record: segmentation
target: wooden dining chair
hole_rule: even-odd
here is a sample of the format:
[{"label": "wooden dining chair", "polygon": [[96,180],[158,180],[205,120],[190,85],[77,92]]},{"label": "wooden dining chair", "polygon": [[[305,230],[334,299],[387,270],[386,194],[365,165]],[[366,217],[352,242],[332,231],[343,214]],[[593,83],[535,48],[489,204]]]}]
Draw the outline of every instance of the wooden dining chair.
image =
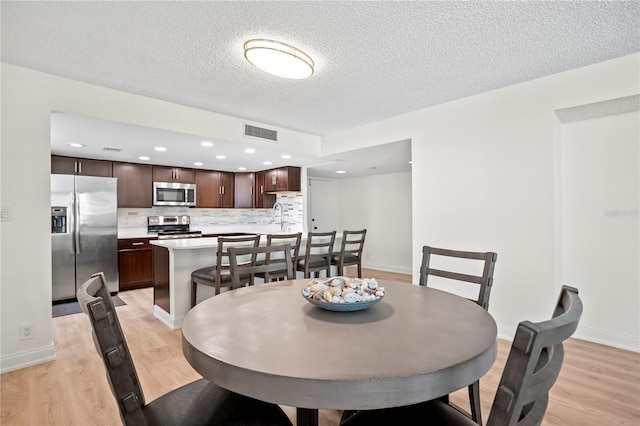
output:
[{"label": "wooden dining chair", "polygon": [[[564,355],[563,342],[573,335],[579,323],[583,308],[577,289],[567,286],[563,286],[551,319],[536,323],[525,321],[519,323],[491,409],[486,426],[541,425],[548,403],[549,393],[559,374],[563,363]],[[360,411],[343,422],[344,426],[401,425],[463,425],[472,426],[476,424],[467,414],[443,400],[438,399],[409,406],[367,411]]]},{"label": "wooden dining chair", "polygon": [[[231,275],[234,290],[245,285],[254,285],[255,276],[259,273],[264,277],[264,281],[268,282],[282,276],[283,270],[285,279],[295,279],[294,274],[291,250],[291,246],[288,244],[259,247],[232,247],[228,249]],[[250,257],[250,262],[238,262],[243,257]],[[264,262],[258,263],[256,262],[259,256],[264,256]],[[269,274],[274,273],[273,277]]]},{"label": "wooden dining chair", "polygon": [[191,295],[191,307],[195,306],[197,302],[197,287],[199,284],[209,286],[215,288],[215,295],[219,294],[222,287],[232,287],[232,282],[229,270],[228,253],[228,248],[234,246],[247,246],[258,247],[260,239],[260,235],[252,235],[248,236],[219,236],[216,253],[216,261],[215,265],[210,266],[198,269],[192,272],[191,277],[192,288]]},{"label": "wooden dining chair", "polygon": [[[283,234],[267,234],[267,246],[276,245],[289,244],[291,248],[291,256],[294,267],[297,263],[302,237],[302,232],[297,233]],[[266,281],[271,281],[274,279],[288,279],[288,274],[286,269],[278,271],[276,270],[269,272],[269,277],[265,277],[265,273],[261,272],[256,273],[256,277],[261,278]],[[266,261],[277,260],[278,254],[271,254],[263,259],[257,259],[256,264],[260,264]]]},{"label": "wooden dining chair", "polygon": [[344,274],[344,269],[346,266],[355,265],[357,266],[357,277],[362,277],[362,255],[366,233],[366,229],[352,231],[344,230],[342,234],[341,247],[340,251],[332,253],[331,260],[331,264],[337,267],[337,273],[340,277]]},{"label": "wooden dining chair", "polygon": [[118,406],[123,424],[129,426],[154,425],[163,426],[208,424],[229,425],[291,425],[290,420],[278,405],[264,402],[232,392],[211,383],[204,379],[200,379],[173,390],[147,403],[122,329],[118,319],[117,313],[106,285],[103,273],[95,273],[77,290],[77,297],[82,310],[90,320],[93,332],[93,340],[97,351],[103,361],[110,387]]},{"label": "wooden dining chair", "polygon": [[319,277],[319,272],[324,271],[326,277],[330,277],[331,257],[335,240],[336,230],[328,232],[309,232],[307,238],[304,257],[298,259],[295,270],[303,272],[305,278],[310,278],[312,274]]},{"label": "wooden dining chair", "polygon": [[[493,283],[493,276],[497,255],[493,252],[478,252],[462,251],[423,246],[419,281],[420,285],[427,286],[429,277],[437,277],[457,282],[467,283],[477,290],[477,297],[472,300],[488,311],[490,293]],[[470,404],[471,418],[479,424],[482,425],[479,380],[468,387],[468,391]],[[482,275],[473,275],[469,273],[463,273],[452,270],[463,266],[460,262],[464,262],[466,267],[482,266]],[[444,269],[442,267],[436,268],[431,267],[435,256],[441,260],[454,260],[456,267]],[[482,265],[474,265],[478,263]]]}]

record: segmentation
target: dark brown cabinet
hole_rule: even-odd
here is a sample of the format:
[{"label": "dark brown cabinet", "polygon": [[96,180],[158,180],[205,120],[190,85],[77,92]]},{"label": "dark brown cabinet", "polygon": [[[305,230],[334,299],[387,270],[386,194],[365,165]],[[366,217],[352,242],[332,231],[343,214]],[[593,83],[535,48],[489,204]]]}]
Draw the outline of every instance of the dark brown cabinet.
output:
[{"label": "dark brown cabinet", "polygon": [[153,166],[153,182],[169,182],[184,183],[191,184],[196,183],[196,174],[194,169],[190,169],[173,167],[157,166]]},{"label": "dark brown cabinet", "polygon": [[265,171],[255,172],[254,193],[254,208],[271,208],[276,201],[276,197],[275,194],[267,194],[265,184],[266,176],[267,172]]},{"label": "dark brown cabinet", "polygon": [[301,182],[300,167],[287,166],[266,171],[265,180],[265,186],[266,192],[287,191],[301,191]]},{"label": "dark brown cabinet", "polygon": [[118,207],[127,208],[152,208],[152,166],[145,164],[127,163],[113,162],[113,177],[118,178]]},{"label": "dark brown cabinet", "polygon": [[108,177],[112,177],[112,161],[77,158],[51,155],[51,174],[64,174],[90,176]]},{"label": "dark brown cabinet", "polygon": [[234,173],[228,172],[213,171],[207,170],[196,170],[196,208],[233,208],[235,195],[234,192]]},{"label": "dark brown cabinet", "polygon": [[234,192],[235,196],[235,208],[254,208],[254,173],[235,173],[235,188]]},{"label": "dark brown cabinet", "polygon": [[123,291],[153,286],[154,281],[153,260],[153,255],[152,246],[149,242],[151,238],[141,238],[137,239],[119,239],[118,242],[119,281],[120,285],[119,290]]}]

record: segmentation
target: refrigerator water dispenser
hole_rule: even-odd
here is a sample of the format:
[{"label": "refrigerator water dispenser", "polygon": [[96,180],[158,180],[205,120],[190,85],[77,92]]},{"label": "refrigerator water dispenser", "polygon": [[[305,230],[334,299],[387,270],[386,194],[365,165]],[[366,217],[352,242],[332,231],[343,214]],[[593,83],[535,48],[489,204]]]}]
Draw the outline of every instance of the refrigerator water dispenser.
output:
[{"label": "refrigerator water dispenser", "polygon": [[51,207],[51,234],[62,234],[67,233],[67,207]]}]

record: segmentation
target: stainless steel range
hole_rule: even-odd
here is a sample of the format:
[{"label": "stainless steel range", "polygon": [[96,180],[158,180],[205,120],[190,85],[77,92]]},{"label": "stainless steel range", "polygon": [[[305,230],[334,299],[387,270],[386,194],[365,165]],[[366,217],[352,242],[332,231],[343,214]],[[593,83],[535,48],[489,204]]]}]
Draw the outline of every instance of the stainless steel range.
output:
[{"label": "stainless steel range", "polygon": [[198,238],[202,236],[201,231],[190,230],[190,217],[186,215],[180,215],[176,216],[148,216],[148,233],[157,233],[159,239],[170,239],[193,238]]}]

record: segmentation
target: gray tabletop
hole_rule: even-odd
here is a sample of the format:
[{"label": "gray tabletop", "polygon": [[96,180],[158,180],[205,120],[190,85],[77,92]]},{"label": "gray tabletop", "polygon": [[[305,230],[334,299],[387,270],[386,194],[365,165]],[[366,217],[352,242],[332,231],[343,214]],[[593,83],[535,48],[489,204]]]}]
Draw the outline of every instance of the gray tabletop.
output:
[{"label": "gray tabletop", "polygon": [[473,383],[490,369],[496,358],[497,326],[491,315],[473,302],[439,290],[410,284],[378,280],[386,289],[386,295],[379,303],[365,310],[353,312],[338,312],[326,311],[307,302],[300,293],[309,279],[303,279],[243,288],[221,294],[200,303],[187,314],[182,324],[183,353],[192,366],[205,378],[227,389],[265,401],[294,407],[314,409],[372,409],[411,404],[442,396]]}]

